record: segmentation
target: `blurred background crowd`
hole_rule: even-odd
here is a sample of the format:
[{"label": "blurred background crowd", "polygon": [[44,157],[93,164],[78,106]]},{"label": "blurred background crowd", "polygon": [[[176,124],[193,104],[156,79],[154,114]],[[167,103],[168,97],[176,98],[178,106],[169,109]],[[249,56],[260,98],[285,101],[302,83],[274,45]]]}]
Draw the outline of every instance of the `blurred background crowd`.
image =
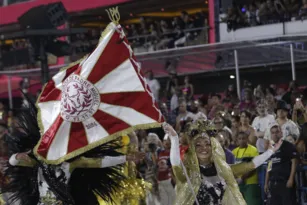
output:
[{"label": "blurred background crowd", "polygon": [[[293,181],[287,179],[293,169],[288,164],[280,166],[282,170],[277,171],[283,178],[278,179],[284,186],[293,190],[292,198],[300,205],[307,203],[307,180],[305,171],[307,166],[307,66],[307,40],[306,36],[307,0],[222,0],[218,1],[208,0],[121,0],[99,1],[93,0],[81,1],[59,0],[64,6],[68,17],[63,24],[31,30],[32,23],[41,22],[37,15],[30,16],[26,25],[17,19],[31,8],[52,2],[45,0],[0,0],[0,165],[6,163],[8,156],[4,135],[16,129],[15,117],[21,109],[27,109],[28,103],[26,99],[37,100],[45,80],[46,70],[42,71],[44,66],[49,73],[48,79],[61,68],[83,57],[95,48],[103,31],[110,22],[105,9],[119,4],[121,18],[120,23],[138,60],[141,64],[144,75],[166,121],[175,128],[179,135],[181,156],[187,151],[189,143],[184,131],[187,123],[196,118],[210,119],[217,132],[216,137],[223,147],[229,164],[237,163],[242,159],[254,157],[268,149],[271,138],[270,128],[274,125],[280,125],[283,139],[292,144],[293,150],[282,151],[287,162],[295,158],[298,163]],[[175,182],[170,163],[170,140],[164,136],[163,129],[137,130],[139,142],[139,151],[147,153],[145,160],[137,164],[138,175],[153,184],[153,189],[141,204],[154,205],[170,205],[175,200]],[[249,205],[274,204],[267,200],[268,190],[265,173],[270,164],[265,164],[256,171],[237,179],[241,190]],[[63,29],[65,34],[49,35],[50,31],[60,34]],[[46,7],[40,15],[52,9]],[[47,67],[41,60],[47,58]],[[275,189],[278,193],[282,194],[284,190]],[[25,31],[31,31],[35,34],[31,35]],[[286,202],[282,205],[292,205]],[[276,204],[281,205],[276,199]]]},{"label": "blurred background crowd", "polygon": [[[194,86],[189,76],[181,78],[175,75],[171,75],[165,87],[161,86],[159,82],[151,72],[146,73],[147,81],[160,108],[166,121],[174,127],[180,135],[181,151],[182,156],[188,148],[188,141],[185,134],[185,125],[194,119],[200,117],[211,120],[217,131],[216,137],[223,147],[225,151],[227,162],[231,164],[237,163],[239,159],[257,156],[268,149],[268,143],[271,139],[270,127],[277,124],[281,127],[283,139],[293,144],[296,148],[298,153],[299,166],[306,164],[307,132],[307,89],[298,85],[296,81],[291,81],[288,86],[272,84],[266,87],[261,85],[254,85],[248,80],[244,80],[244,85],[241,91],[242,100],[239,99],[234,85],[230,85],[221,93],[207,93],[199,96],[194,93]],[[175,196],[174,186],[175,182],[173,178],[170,162],[170,140],[164,136],[163,129],[153,129],[149,130],[140,130],[136,132],[139,140],[139,151],[146,153],[146,159],[138,164],[139,175],[154,185],[152,192],[147,198],[146,204],[170,204],[165,201],[173,201]],[[14,130],[14,115],[18,114],[18,110],[27,108],[27,100],[22,100],[19,109],[9,110],[0,102],[0,137],[1,155],[5,156],[6,151],[2,136]],[[257,200],[259,205],[265,201],[265,188],[263,168],[258,170],[258,174],[252,173],[239,181],[240,185],[249,184],[257,185],[252,192],[252,200],[262,197],[261,201]],[[28,93],[28,80],[24,79],[20,85],[26,96],[34,101],[36,97]],[[305,183],[305,175],[297,177],[291,188],[297,187],[301,183]],[[301,196],[301,193],[297,193],[297,202]]]}]

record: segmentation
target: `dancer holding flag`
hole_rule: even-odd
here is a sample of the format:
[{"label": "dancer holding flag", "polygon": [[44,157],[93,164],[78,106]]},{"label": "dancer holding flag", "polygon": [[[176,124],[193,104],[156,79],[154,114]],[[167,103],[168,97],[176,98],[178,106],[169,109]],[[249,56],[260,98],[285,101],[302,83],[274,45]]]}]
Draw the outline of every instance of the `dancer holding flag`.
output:
[{"label": "dancer holding flag", "polygon": [[31,106],[29,110],[22,112],[19,118],[19,130],[14,133],[10,141],[11,150],[17,153],[10,158],[10,165],[5,174],[11,178],[10,183],[1,191],[8,192],[14,192],[12,199],[20,201],[22,205],[49,204],[75,204],[85,205],[98,204],[97,196],[108,202],[112,202],[116,192],[120,190],[122,181],[126,178],[122,174],[120,165],[127,161],[139,160],[143,156],[137,152],[125,156],[117,150],[122,147],[121,136],[130,133],[134,130],[159,127],[163,121],[163,117],[155,102],[152,94],[140,70],[140,66],[136,60],[121,27],[118,23],[119,15],[117,9],[110,9],[108,13],[112,21],[103,32],[97,48],[88,56],[62,70],[57,74],[45,85],[37,102],[37,108]]},{"label": "dancer holding flag", "polygon": [[268,159],[275,151],[279,149],[281,142],[277,143],[274,148],[271,148],[263,154],[256,157],[249,162],[244,162],[234,165],[228,165],[225,160],[225,154],[219,142],[214,138],[216,133],[213,127],[211,126],[210,121],[199,120],[190,124],[188,134],[190,138],[189,148],[186,153],[183,161],[180,159],[179,144],[178,136],[174,129],[168,124],[164,124],[164,129],[171,139],[171,149],[170,158],[172,166],[176,179],[176,193],[177,198],[174,204],[179,205],[190,205],[194,204],[201,205],[207,204],[224,205],[247,205],[239,190],[239,188],[234,176],[240,176],[254,169],[255,169]]}]

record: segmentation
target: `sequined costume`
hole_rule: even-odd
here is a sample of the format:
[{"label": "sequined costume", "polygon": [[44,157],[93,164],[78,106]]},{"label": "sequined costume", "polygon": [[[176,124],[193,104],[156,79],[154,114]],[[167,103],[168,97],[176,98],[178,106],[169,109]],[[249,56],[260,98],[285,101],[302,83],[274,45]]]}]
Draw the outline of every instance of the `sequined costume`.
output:
[{"label": "sequined costume", "polygon": [[[254,169],[265,161],[273,154],[273,150],[269,150],[263,154],[257,157],[251,162],[245,162],[230,166],[225,162],[225,154],[221,146],[215,138],[211,137],[210,138],[212,150],[212,164],[208,167],[203,167],[199,165],[197,156],[195,150],[194,142],[198,137],[202,137],[201,132],[205,132],[205,130],[201,130],[195,138],[191,139],[189,148],[184,157],[183,161],[180,160],[179,149],[179,141],[177,136],[171,138],[171,161],[177,184],[176,189],[177,198],[174,204],[177,205],[191,205],[195,204],[195,195],[200,205],[247,205],[241,194],[235,178]],[[185,170],[191,183],[191,187],[190,187],[185,174]],[[194,193],[190,189],[193,188]]]},{"label": "sequined costume", "polygon": [[[114,201],[114,203],[107,202],[101,199],[99,199],[99,205],[139,205],[139,201],[146,198],[146,191],[151,189],[151,184],[147,182],[142,179],[137,177],[137,173],[136,166],[134,162],[126,162],[125,166],[123,167],[122,171],[126,179],[121,182],[121,186],[122,188],[115,191],[113,195]],[[136,152],[137,152],[137,145],[133,144],[131,144],[128,136],[123,136],[122,139],[122,144],[128,146],[124,146],[121,151],[125,154],[132,154]]]}]

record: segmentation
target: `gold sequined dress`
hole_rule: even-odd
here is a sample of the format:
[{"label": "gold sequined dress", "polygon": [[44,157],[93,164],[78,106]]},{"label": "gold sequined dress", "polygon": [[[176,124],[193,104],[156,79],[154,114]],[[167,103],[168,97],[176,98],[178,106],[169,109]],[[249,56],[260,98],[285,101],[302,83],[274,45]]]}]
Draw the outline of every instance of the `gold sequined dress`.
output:
[{"label": "gold sequined dress", "polygon": [[[134,162],[126,162],[126,163],[122,171],[127,178],[127,179],[122,182],[122,188],[118,189],[113,195],[114,196],[113,198],[115,202],[114,204],[101,200],[103,199],[99,199],[99,205],[139,205],[139,201],[142,199],[145,199],[146,195],[146,190],[150,190],[152,186],[151,185],[150,183],[146,182],[142,179],[137,178],[137,173],[136,166]],[[123,135],[122,140],[123,145],[127,145],[129,146],[124,146],[121,151],[125,154],[129,152],[129,154],[137,152],[137,148],[134,144],[129,144],[129,138],[128,136],[124,136]]]}]

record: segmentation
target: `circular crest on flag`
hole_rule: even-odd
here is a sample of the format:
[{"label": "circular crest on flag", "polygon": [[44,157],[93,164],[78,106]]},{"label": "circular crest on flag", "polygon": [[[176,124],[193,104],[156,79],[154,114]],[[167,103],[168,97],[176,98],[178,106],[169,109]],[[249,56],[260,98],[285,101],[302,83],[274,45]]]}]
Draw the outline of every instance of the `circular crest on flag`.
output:
[{"label": "circular crest on flag", "polygon": [[61,115],[64,120],[72,122],[80,122],[85,120],[93,116],[99,107],[100,101],[100,96],[99,92],[95,86],[88,81],[83,79],[77,75],[71,75],[63,82],[63,86],[61,98]]}]

